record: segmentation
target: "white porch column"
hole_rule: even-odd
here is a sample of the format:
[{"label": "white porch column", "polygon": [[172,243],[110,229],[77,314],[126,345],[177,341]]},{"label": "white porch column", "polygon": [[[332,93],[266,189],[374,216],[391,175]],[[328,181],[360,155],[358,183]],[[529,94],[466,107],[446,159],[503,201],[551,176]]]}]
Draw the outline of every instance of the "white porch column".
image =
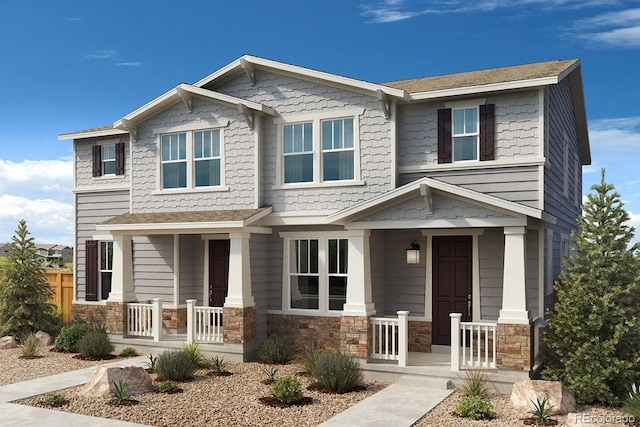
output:
[{"label": "white porch column", "polygon": [[228,291],[227,296],[225,300],[224,307],[242,308],[256,306],[252,295],[251,278],[250,251],[249,241],[250,237],[250,233],[246,232],[239,232],[237,233],[229,233],[230,243],[229,266]]},{"label": "white porch column", "polygon": [[112,276],[111,291],[109,295],[108,301],[119,302],[135,301],[135,295],[133,285],[132,250],[132,246],[131,235],[113,235],[113,255]]},{"label": "white porch column", "polygon": [[456,372],[460,371],[460,330],[462,313],[450,313],[451,325],[451,341],[452,345],[450,347],[450,365],[451,371]]},{"label": "white porch column", "polygon": [[186,300],[187,306],[187,344],[192,344],[195,340],[196,322],[195,307],[198,300],[192,299]]},{"label": "white porch column", "polygon": [[512,324],[529,324],[529,313],[526,306],[526,227],[516,227],[504,227],[505,243],[502,309],[500,310],[498,322]]},{"label": "white porch column", "polygon": [[343,308],[342,316],[367,316],[375,314],[375,307],[372,301],[370,254],[370,230],[355,230],[349,235],[348,252],[348,281],[346,295],[346,302]]}]

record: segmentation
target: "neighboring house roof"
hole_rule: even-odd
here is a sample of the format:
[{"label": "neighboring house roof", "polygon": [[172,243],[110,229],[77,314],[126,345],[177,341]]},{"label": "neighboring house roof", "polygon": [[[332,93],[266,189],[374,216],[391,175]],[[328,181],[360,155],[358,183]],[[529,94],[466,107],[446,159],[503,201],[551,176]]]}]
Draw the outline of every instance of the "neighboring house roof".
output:
[{"label": "neighboring house roof", "polygon": [[184,229],[211,229],[247,227],[272,212],[272,208],[269,206],[255,209],[220,210],[206,211],[174,212],[123,214],[109,219],[95,226],[99,230],[120,231]]}]

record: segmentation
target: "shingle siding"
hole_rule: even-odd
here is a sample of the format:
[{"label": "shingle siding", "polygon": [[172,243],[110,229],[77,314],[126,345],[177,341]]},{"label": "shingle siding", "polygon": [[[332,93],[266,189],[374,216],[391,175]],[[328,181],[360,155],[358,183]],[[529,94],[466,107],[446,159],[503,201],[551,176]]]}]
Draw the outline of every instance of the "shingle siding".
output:
[{"label": "shingle siding", "polygon": [[[75,168],[75,187],[79,189],[86,189],[97,186],[103,187],[121,187],[124,185],[128,185],[131,174],[131,161],[129,153],[129,136],[117,137],[95,139],[80,142],[74,141],[75,160],[74,164]],[[112,145],[110,144],[125,143],[125,171],[124,175],[112,175],[102,176],[94,178],[92,174],[93,161],[92,156],[92,147],[97,144]]]}]

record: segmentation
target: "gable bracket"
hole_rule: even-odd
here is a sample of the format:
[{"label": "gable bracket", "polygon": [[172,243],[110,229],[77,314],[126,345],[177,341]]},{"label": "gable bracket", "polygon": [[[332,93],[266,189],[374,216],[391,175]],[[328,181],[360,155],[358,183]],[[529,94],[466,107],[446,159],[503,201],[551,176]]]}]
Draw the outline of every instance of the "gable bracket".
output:
[{"label": "gable bracket", "polygon": [[391,113],[391,102],[389,98],[386,93],[384,93],[381,89],[377,89],[376,91],[377,99],[379,100],[382,110],[383,108],[384,117],[389,120]]},{"label": "gable bracket", "polygon": [[192,98],[191,94],[182,88],[177,86],[176,91],[178,96],[180,97],[184,104],[186,108],[188,113],[192,113]]},{"label": "gable bracket", "polygon": [[131,142],[136,142],[137,140],[137,127],[134,122],[128,119],[122,118],[121,121],[123,125],[129,133],[131,137]]},{"label": "gable bracket", "polygon": [[240,113],[244,115],[245,120],[250,130],[254,130],[254,113],[244,104],[240,103],[239,105],[238,103],[238,109]]},{"label": "gable bracket", "polygon": [[420,184],[420,195],[424,198],[428,214],[433,214],[433,197],[432,188],[430,187],[426,184]]},{"label": "gable bracket", "polygon": [[243,69],[249,80],[252,87],[255,83],[255,70],[252,64],[248,62],[245,58],[241,58],[240,61],[240,65],[242,69]]}]

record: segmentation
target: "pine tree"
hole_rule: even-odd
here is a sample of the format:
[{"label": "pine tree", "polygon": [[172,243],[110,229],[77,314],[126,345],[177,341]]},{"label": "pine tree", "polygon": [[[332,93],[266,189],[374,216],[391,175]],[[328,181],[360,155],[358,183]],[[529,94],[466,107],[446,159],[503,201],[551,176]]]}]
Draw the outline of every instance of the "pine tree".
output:
[{"label": "pine tree", "polygon": [[25,221],[21,220],[9,246],[6,265],[2,271],[0,283],[0,336],[13,335],[19,339],[24,338],[31,332],[42,330],[51,333],[55,331],[60,322],[59,318],[55,313],[55,306],[47,302],[54,294],[47,281],[44,270],[37,255],[33,237],[29,237],[29,232]]},{"label": "pine tree", "polygon": [[639,244],[631,244],[635,229],[628,224],[630,217],[613,185],[605,182],[605,173],[603,168],[600,184],[593,185],[583,208],[583,214],[578,220],[580,233],[574,233],[574,256],[565,261],[565,269],[556,285],[557,303],[550,315],[548,327],[544,337],[546,344],[546,368],[543,372],[544,379],[559,380],[572,390],[578,403],[600,402],[614,405],[627,396],[632,384],[640,380],[640,292],[638,288],[640,273]]}]

